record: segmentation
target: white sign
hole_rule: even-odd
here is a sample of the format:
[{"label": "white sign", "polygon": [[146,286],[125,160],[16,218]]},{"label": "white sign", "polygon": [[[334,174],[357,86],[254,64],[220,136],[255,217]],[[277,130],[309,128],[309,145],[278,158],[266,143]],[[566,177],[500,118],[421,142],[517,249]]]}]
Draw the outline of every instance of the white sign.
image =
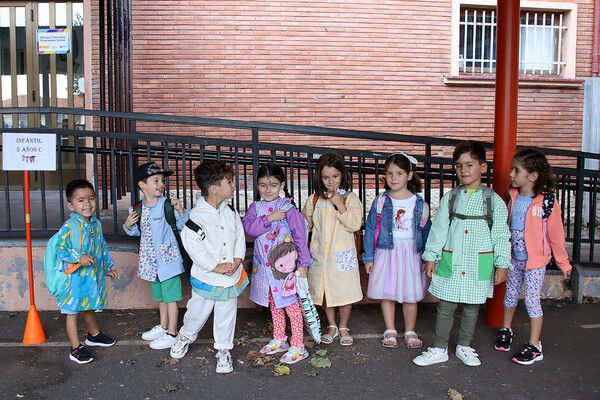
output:
[{"label": "white sign", "polygon": [[71,52],[71,38],[70,29],[37,29],[36,34],[37,50],[37,54],[66,54]]},{"label": "white sign", "polygon": [[56,171],[56,134],[40,134],[12,133],[2,132],[2,148],[3,170],[11,170]]}]

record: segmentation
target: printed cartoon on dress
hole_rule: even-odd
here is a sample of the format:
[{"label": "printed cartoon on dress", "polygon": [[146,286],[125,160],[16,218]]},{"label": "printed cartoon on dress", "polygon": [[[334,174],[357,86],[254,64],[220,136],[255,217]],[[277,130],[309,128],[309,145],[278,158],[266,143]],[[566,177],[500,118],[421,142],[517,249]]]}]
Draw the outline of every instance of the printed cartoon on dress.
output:
[{"label": "printed cartoon on dress", "polygon": [[279,280],[283,280],[282,289],[282,296],[284,297],[296,295],[296,277],[294,273],[298,256],[297,249],[290,236],[286,236],[283,242],[273,248],[269,254],[268,259],[271,266],[271,271],[275,279]]}]

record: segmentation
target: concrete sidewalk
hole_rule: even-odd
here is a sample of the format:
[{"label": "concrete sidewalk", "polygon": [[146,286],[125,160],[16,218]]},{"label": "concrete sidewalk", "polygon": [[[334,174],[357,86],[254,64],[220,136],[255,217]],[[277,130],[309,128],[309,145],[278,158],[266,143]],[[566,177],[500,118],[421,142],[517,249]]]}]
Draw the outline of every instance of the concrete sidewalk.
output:
[{"label": "concrete sidewalk", "polygon": [[[168,350],[153,351],[139,338],[142,332],[156,323],[158,316],[155,310],[106,311],[99,315],[102,330],[118,339],[117,345],[107,349],[93,349],[97,360],[82,367],[69,360],[62,318],[55,312],[43,312],[40,317],[48,339],[46,344],[35,347],[20,346],[27,313],[0,313],[0,399],[202,399],[256,399],[277,398],[300,399],[448,399],[447,390],[455,389],[468,399],[600,399],[600,305],[545,301],[544,360],[527,367],[510,362],[513,352],[503,353],[493,350],[495,332],[485,326],[483,309],[473,345],[480,355],[482,366],[474,368],[465,366],[453,354],[457,325],[453,328],[449,362],[428,367],[417,367],[411,361],[420,351],[407,349],[402,345],[396,350],[384,349],[379,341],[384,328],[378,305],[366,305],[355,308],[350,322],[356,345],[342,348],[337,341],[331,346],[320,345],[310,349],[311,359],[317,349],[327,350],[326,356],[333,364],[328,368],[316,368],[310,365],[310,358],[292,366],[290,376],[274,376],[272,363],[261,367],[246,359],[247,352],[258,350],[269,338],[268,322],[271,318],[266,310],[239,310],[236,334],[237,344],[232,353],[234,360],[234,373],[220,376],[214,372],[215,360],[212,348],[212,320],[205,328],[186,356],[178,363],[170,364]],[[427,346],[432,344],[435,304],[421,304],[417,328]],[[527,315],[519,308],[514,326],[517,337],[513,347],[516,352],[528,338]]]}]

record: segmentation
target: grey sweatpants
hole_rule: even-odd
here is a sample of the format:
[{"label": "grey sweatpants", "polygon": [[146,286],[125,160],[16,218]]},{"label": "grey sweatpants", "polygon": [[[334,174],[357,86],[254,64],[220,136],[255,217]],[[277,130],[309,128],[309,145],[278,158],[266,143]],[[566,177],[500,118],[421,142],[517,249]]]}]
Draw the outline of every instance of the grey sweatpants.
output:
[{"label": "grey sweatpants", "polygon": [[473,304],[459,303],[440,300],[437,307],[436,323],[434,341],[434,347],[446,349],[448,345],[450,331],[453,325],[454,319],[454,315],[458,305],[462,305],[462,313],[459,331],[458,344],[462,346],[470,346],[473,337],[478,315],[479,304]]}]

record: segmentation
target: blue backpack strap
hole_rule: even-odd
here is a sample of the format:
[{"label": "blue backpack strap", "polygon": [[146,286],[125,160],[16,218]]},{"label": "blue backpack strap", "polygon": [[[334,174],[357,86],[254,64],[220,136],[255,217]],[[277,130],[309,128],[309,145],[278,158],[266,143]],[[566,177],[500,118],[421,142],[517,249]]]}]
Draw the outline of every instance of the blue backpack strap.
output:
[{"label": "blue backpack strap", "polygon": [[65,222],[69,225],[70,231],[71,244],[72,248],[81,251],[82,243],[82,234],[81,230],[80,223],[70,218]]}]

